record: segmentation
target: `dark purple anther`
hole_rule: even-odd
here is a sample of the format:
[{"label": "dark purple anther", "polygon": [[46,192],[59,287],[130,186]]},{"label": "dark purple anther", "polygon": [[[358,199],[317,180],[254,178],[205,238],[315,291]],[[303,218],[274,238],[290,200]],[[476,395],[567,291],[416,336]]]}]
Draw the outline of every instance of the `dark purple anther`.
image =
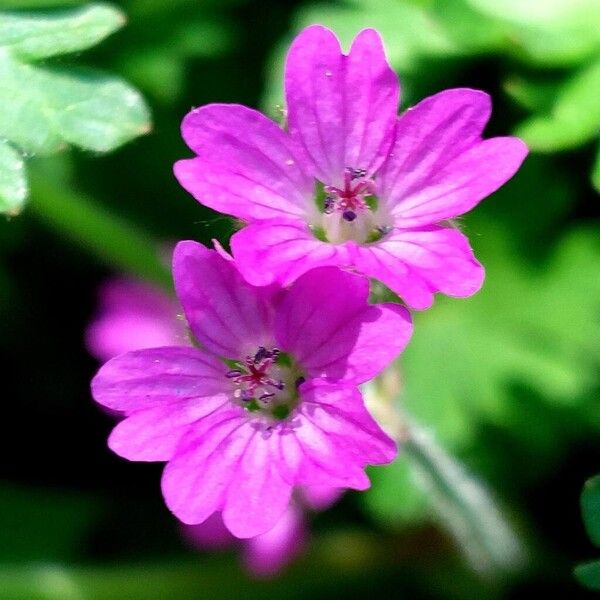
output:
[{"label": "dark purple anther", "polygon": [[352,179],[357,179],[362,178],[366,176],[366,170],[364,169],[351,169],[351,175]]},{"label": "dark purple anther", "polygon": [[328,196],[325,198],[324,205],[324,210],[325,214],[330,214],[334,211],[335,205],[335,200],[332,196]]},{"label": "dark purple anther", "polygon": [[242,400],[245,401],[249,401],[253,399],[253,392],[249,390],[242,390],[241,397]]},{"label": "dark purple anther", "polygon": [[387,225],[380,225],[376,227],[377,230],[381,235],[385,235],[391,231],[391,227]]},{"label": "dark purple anther", "polygon": [[345,210],[342,215],[345,221],[351,222],[355,220],[357,215],[354,211],[350,210]]},{"label": "dark purple anther", "polygon": [[276,395],[273,393],[263,393],[260,397],[259,399],[264,402],[266,402]]},{"label": "dark purple anther", "polygon": [[239,370],[230,370],[230,371],[226,373],[226,377],[229,378],[235,378],[242,375],[242,372]]},{"label": "dark purple anther", "polygon": [[270,353],[265,349],[267,348],[260,346],[254,357],[254,363],[257,364],[259,363],[266,358],[270,357]]},{"label": "dark purple anther", "polygon": [[275,387],[279,390],[283,390],[285,387],[285,385],[283,381],[279,380],[280,381],[274,382]]},{"label": "dark purple anther", "polygon": [[295,382],[296,388],[297,388],[301,385],[306,381],[305,377],[301,376],[297,378]]}]

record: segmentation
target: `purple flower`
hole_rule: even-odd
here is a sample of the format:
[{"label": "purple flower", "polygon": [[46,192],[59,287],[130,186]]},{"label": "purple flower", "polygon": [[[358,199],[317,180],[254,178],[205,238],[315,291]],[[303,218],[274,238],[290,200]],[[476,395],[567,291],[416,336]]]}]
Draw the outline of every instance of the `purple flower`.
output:
[{"label": "purple flower", "polygon": [[288,53],[285,75],[287,110],[287,132],[258,112],[239,105],[215,104],[195,109],[184,118],[181,134],[197,157],[175,163],[175,173],[180,183],[201,203],[249,223],[231,238],[233,253],[245,278],[257,286],[276,280],[286,285],[313,267],[329,265],[349,267],[383,282],[416,310],[431,306],[434,291],[463,298],[479,290],[485,275],[463,234],[446,222],[466,212],[508,180],[515,173],[528,151],[522,141],[513,137],[480,138],[492,108],[488,94],[470,89],[451,89],[427,98],[398,117],[399,83],[386,60],[380,37],[374,30],[364,29],[355,39],[348,55],[343,55],[337,37],[323,26],[310,26],[298,35]]},{"label": "purple flower", "polygon": [[185,323],[176,317],[180,309],[177,302],[160,289],[145,282],[127,278],[121,277],[109,279],[100,287],[98,309],[86,331],[86,346],[91,354],[102,362],[128,351],[170,345],[189,345]]},{"label": "purple flower", "polygon": [[94,399],[109,409],[121,411],[126,418],[113,429],[108,445],[118,454],[133,461],[168,461],[161,483],[167,505],[183,523],[201,523],[215,512],[221,512],[227,528],[238,538],[254,537],[271,529],[286,510],[294,486],[365,489],[370,484],[363,467],[390,462],[396,454],[395,444],[382,432],[365,409],[357,385],[376,376],[406,345],[412,330],[409,313],[397,304],[367,305],[368,281],[362,277],[330,267],[316,269],[300,277],[288,291],[276,286],[256,288],[244,280],[231,260],[194,242],[181,242],[174,251],[174,283],[197,347],[176,346],[134,351],[114,358],[102,367],[92,383]]}]

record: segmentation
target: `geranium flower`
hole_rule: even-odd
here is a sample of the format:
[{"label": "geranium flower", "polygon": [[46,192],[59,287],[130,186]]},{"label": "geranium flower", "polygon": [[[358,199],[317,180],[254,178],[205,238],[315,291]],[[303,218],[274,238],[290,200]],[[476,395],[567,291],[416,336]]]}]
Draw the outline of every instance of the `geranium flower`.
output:
[{"label": "geranium flower", "polygon": [[[165,345],[191,345],[184,323],[178,315],[181,309],[176,301],[166,292],[143,281],[124,277],[115,277],[104,282],[99,289],[97,310],[86,332],[86,344],[90,353],[103,363],[124,352]],[[250,573],[259,577],[272,577],[293,560],[305,548],[309,535],[307,524],[307,510],[325,510],[338,499],[344,490],[333,488],[314,487],[297,490],[296,496],[271,530],[253,538],[239,542],[225,526],[219,513],[215,513],[200,525],[182,525],[182,534],[197,550],[217,550],[239,545],[243,564]]]},{"label": "geranium flower", "polygon": [[451,89],[427,98],[398,117],[399,83],[386,60],[381,40],[376,31],[367,28],[357,35],[347,56],[342,54],[336,35],[322,26],[310,26],[297,36],[288,53],[285,74],[287,131],[256,111],[239,105],[213,104],[193,110],[182,121],[182,136],[197,157],[175,163],[175,173],[182,186],[204,205],[238,218],[249,224],[231,238],[231,248],[245,278],[256,286],[276,281],[286,285],[314,267],[329,265],[347,267],[382,281],[414,309],[425,309],[432,304],[434,291],[461,297],[478,291],[485,276],[464,235],[447,221],[465,213],[507,181],[515,173],[527,153],[526,145],[515,137],[499,137],[483,140],[481,134],[491,112],[490,97],[473,89]]},{"label": "geranium flower", "polygon": [[288,291],[277,286],[254,287],[244,280],[231,260],[194,242],[180,242],[173,255],[175,287],[190,328],[200,347],[175,346],[135,351],[113,358],[102,367],[92,383],[93,397],[103,406],[124,413],[125,419],[114,428],[108,444],[118,454],[131,460],[168,461],[161,483],[167,505],[182,522],[190,524],[200,523],[216,512],[221,512],[226,527],[239,538],[253,537],[271,529],[287,509],[294,486],[366,489],[370,484],[363,467],[390,462],[396,454],[395,444],[382,432],[365,409],[357,385],[375,376],[402,350],[409,339],[412,327],[407,310],[397,304],[367,305],[368,281],[362,277],[330,267],[317,269],[300,277]]}]

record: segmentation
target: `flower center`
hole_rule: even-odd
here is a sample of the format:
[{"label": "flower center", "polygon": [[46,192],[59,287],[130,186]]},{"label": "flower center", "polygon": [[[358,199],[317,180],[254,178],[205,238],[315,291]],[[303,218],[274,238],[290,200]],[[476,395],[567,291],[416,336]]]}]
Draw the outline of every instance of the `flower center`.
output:
[{"label": "flower center", "polygon": [[233,361],[229,363],[232,368],[225,375],[234,383],[233,399],[251,412],[260,412],[279,420],[286,418],[297,403],[298,399],[297,387],[305,380],[294,366],[290,356],[275,348],[268,349],[261,345],[254,354],[246,356],[243,361]]},{"label": "flower center", "polygon": [[[376,241],[389,232],[390,228],[384,221],[383,216],[377,209],[376,185],[373,179],[366,177],[366,170],[347,167],[344,173],[344,182],[341,188],[329,185],[323,186],[322,191],[322,205],[318,207],[323,211],[322,222],[322,227],[315,228],[315,235],[331,243],[337,244],[352,240],[362,244]],[[321,204],[319,197],[316,201]]]}]

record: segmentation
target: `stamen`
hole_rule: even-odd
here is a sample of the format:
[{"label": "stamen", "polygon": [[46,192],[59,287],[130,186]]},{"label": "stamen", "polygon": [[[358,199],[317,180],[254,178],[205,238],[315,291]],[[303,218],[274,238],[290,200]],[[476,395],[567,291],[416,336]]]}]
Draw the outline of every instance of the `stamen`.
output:
[{"label": "stamen", "polygon": [[350,210],[345,210],[342,215],[342,216],[346,221],[351,222],[355,220],[357,215],[354,211]]},{"label": "stamen", "polygon": [[332,196],[326,196],[324,204],[324,210],[325,214],[330,214],[334,212],[335,208],[335,198]]},{"label": "stamen", "polygon": [[242,375],[242,371],[235,369],[236,370],[231,370],[226,373],[226,377],[229,378],[236,378]]},{"label": "stamen", "polygon": [[261,346],[260,346],[254,357],[254,361],[252,361],[256,364],[260,363],[261,361],[270,356],[270,354],[266,349],[265,347]]},{"label": "stamen", "polygon": [[295,384],[296,388],[300,387],[306,380],[305,377],[301,376],[296,379]]},{"label": "stamen", "polygon": [[364,169],[357,169],[347,168],[347,172],[349,172],[351,176],[351,179],[355,179],[362,178],[366,176],[366,170]]}]

